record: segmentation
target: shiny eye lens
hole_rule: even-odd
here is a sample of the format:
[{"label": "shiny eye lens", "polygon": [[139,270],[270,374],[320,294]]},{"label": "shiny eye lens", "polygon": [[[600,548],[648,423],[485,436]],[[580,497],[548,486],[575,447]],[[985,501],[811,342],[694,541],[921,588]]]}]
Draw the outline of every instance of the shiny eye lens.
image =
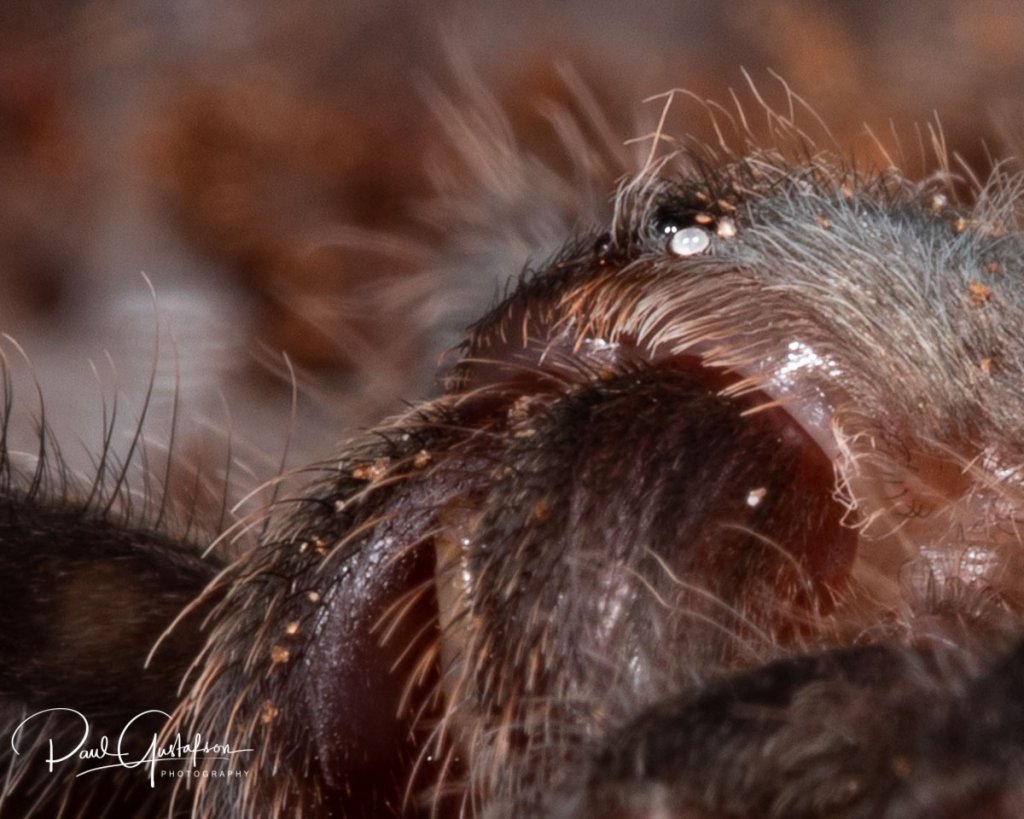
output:
[{"label": "shiny eye lens", "polygon": [[703,228],[692,226],[680,229],[672,233],[667,242],[667,251],[673,255],[683,257],[696,255],[705,252],[710,245],[710,233]]}]

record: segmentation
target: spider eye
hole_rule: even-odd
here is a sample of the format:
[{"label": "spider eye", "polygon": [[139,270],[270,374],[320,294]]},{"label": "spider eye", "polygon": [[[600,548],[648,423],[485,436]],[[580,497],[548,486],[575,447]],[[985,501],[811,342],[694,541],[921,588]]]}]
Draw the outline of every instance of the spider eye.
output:
[{"label": "spider eye", "polygon": [[612,244],[611,233],[605,232],[598,237],[594,242],[593,251],[598,258],[598,262],[604,264],[605,258],[611,250]]},{"label": "spider eye", "polygon": [[671,231],[668,237],[666,246],[669,253],[676,256],[684,257],[697,255],[703,253],[709,248],[711,241],[711,235],[709,231],[701,227],[691,226]]}]

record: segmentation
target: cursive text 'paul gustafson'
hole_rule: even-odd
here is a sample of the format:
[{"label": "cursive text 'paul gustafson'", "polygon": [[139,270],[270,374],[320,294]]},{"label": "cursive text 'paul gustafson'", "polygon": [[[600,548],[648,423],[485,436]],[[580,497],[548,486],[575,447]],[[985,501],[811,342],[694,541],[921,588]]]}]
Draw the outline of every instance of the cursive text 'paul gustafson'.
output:
[{"label": "cursive text 'paul gustafson'", "polygon": [[[143,720],[160,718],[164,725],[171,715],[159,710],[143,711],[126,722],[113,742],[107,735],[102,735],[90,745],[89,741],[91,730],[89,722],[85,715],[75,709],[58,707],[39,711],[27,717],[16,727],[11,736],[11,748],[16,755],[21,755],[25,749],[21,746],[31,724],[43,721],[52,733],[59,733],[59,740],[52,735],[46,738],[47,750],[45,761],[51,774],[61,765],[70,762],[79,764],[75,776],[118,767],[129,769],[142,768],[148,772],[151,787],[155,787],[157,765],[173,762],[186,762],[194,768],[200,761],[213,759],[230,761],[235,755],[251,753],[251,748],[237,749],[225,742],[210,742],[198,732],[185,739],[179,732],[170,737],[162,736],[160,731],[154,731],[148,744],[140,753],[130,751],[127,746],[128,736],[141,734]],[[80,765],[91,761],[99,763],[88,767]]]}]

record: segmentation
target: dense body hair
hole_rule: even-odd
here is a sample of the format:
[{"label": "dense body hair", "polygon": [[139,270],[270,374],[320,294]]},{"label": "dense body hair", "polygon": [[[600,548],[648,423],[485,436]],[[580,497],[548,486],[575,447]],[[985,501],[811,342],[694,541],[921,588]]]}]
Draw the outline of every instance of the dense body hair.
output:
[{"label": "dense body hair", "polygon": [[[113,734],[141,710],[156,709],[160,747],[198,736],[240,752],[184,754],[184,778],[150,781],[122,764],[73,780],[88,760],[47,772],[44,754],[52,723],[16,735],[0,807],[2,815],[247,817],[510,816],[847,817],[1016,816],[1022,809],[1022,720],[1021,410],[1024,405],[1024,239],[1017,221],[1019,179],[998,172],[962,206],[949,175],[918,184],[893,171],[873,174],[810,148],[787,117],[773,116],[772,137],[801,150],[716,147],[645,158],[625,176],[623,151],[586,155],[578,189],[518,154],[499,126],[477,127],[464,155],[483,200],[506,214],[525,190],[556,205],[515,214],[521,244],[545,245],[556,230],[573,234],[557,252],[521,275],[498,305],[469,329],[434,398],[344,444],[337,455],[303,471],[304,486],[271,505],[256,543],[237,557],[206,547],[234,530],[203,540],[164,525],[161,503],[134,514],[119,498],[124,473],[101,464],[94,492],[61,479],[57,461],[24,478],[3,459],[0,633],[7,665],[0,678],[7,737],[27,716],[54,707],[87,712],[97,733]],[[463,264],[496,221],[448,199],[464,230],[453,254]],[[592,122],[562,130],[571,147],[585,144]],[[619,178],[608,205],[589,188]],[[129,737],[145,745],[154,730],[134,727]],[[476,123],[451,114],[453,133]],[[112,786],[124,801],[101,801]]]}]

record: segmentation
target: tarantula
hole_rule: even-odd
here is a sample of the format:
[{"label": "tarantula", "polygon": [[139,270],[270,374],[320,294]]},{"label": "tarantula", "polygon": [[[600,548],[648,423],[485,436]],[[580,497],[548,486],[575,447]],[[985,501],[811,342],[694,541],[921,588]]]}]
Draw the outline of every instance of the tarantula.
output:
[{"label": "tarantula", "polygon": [[0,683],[7,749],[2,815],[123,816],[832,817],[1018,816],[1024,811],[1024,638],[1021,535],[1024,383],[1024,238],[1016,219],[1020,180],[998,173],[962,206],[955,182],[861,172],[833,156],[758,149],[743,156],[689,152],[646,163],[618,184],[604,220],[578,227],[557,254],[522,273],[504,298],[469,330],[437,396],[353,440],[313,469],[299,495],[274,503],[259,543],[233,558],[165,525],[163,512],[124,511],[121,467],[102,460],[92,485],[79,485],[52,455],[25,472],[3,447],[0,504]]}]

